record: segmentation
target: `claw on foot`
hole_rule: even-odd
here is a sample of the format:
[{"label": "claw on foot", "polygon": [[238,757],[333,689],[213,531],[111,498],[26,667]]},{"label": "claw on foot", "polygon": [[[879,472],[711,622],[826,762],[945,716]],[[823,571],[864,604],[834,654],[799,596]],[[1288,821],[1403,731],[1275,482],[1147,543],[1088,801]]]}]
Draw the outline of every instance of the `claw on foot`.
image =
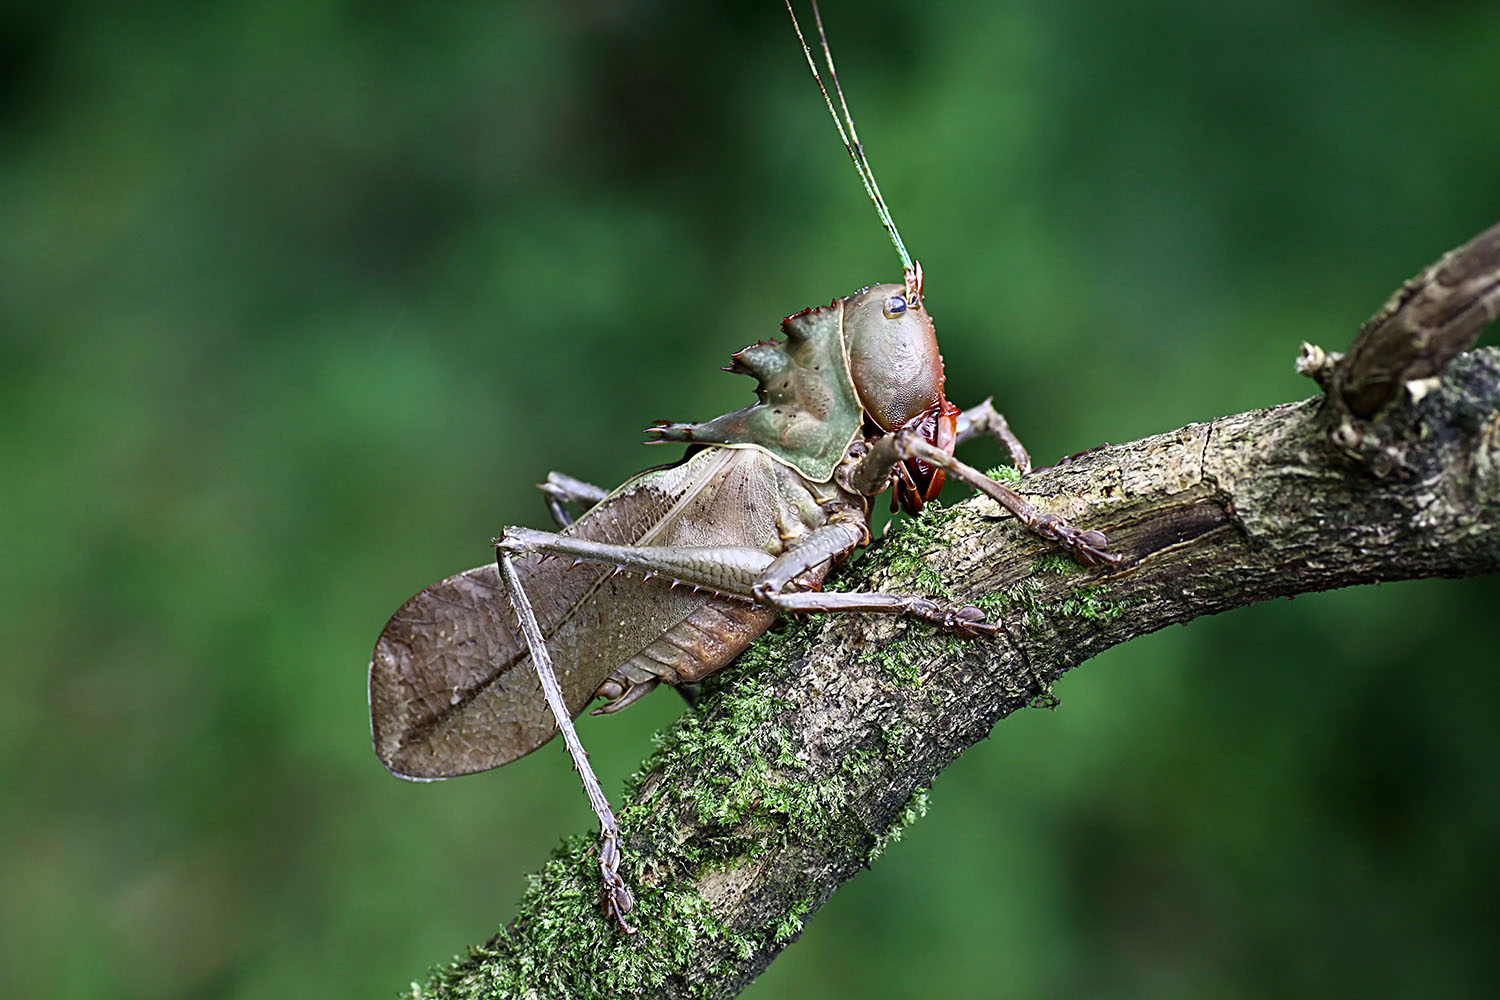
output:
[{"label": "claw on foot", "polygon": [[909,612],[934,624],[962,638],[971,639],[997,635],[1000,631],[999,625],[985,621],[986,614],[973,604],[956,608],[939,604],[929,600],[918,598],[910,605]]},{"label": "claw on foot", "polygon": [[633,909],[634,899],[628,887],[618,872],[620,857],[619,837],[617,831],[607,830],[601,836],[599,858],[600,871],[603,883],[602,906],[606,918],[614,921],[622,932],[628,935],[636,934],[636,929],[623,918]]},{"label": "claw on foot", "polygon": [[943,619],[942,626],[961,638],[978,638],[986,636],[994,636],[1000,632],[999,624],[987,622],[985,612],[973,605],[966,605],[957,609],[950,609]]},{"label": "claw on foot", "polygon": [[1122,554],[1108,552],[1108,543],[1105,534],[1093,529],[1081,531],[1070,526],[1058,515],[1047,514],[1042,516],[1036,527],[1038,533],[1054,541],[1061,550],[1083,565],[1097,567],[1117,565],[1123,558]]}]

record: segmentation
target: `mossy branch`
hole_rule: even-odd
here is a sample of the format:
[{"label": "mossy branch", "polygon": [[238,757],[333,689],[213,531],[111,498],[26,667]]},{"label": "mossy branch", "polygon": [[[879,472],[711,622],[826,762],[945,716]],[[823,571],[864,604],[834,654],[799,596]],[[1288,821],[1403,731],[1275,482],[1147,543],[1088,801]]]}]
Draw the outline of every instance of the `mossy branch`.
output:
[{"label": "mossy branch", "polygon": [[[636,937],[624,937],[601,915],[592,835],[569,842],[533,881],[515,921],[464,959],[411,989],[420,997],[731,997],[742,989],[786,946],[837,888],[871,863],[925,808],[923,791],[940,772],[1009,713],[1047,698],[1057,676],[1110,646],[1179,622],[1272,598],[1377,581],[1493,572],[1500,567],[1500,350],[1458,356],[1500,306],[1500,226],[1495,226],[1403,287],[1360,336],[1382,338],[1339,356],[1308,349],[1302,368],[1341,394],[1228,417],[1094,452],[1025,478],[1022,493],[1078,525],[1103,529],[1125,561],[1110,570],[1086,570],[1052,554],[984,498],[904,522],[838,578],[837,587],[924,592],[979,605],[1006,624],[1000,641],[962,642],[909,621],[854,614],[789,622],[754,646],[667,734],[630,789],[621,819],[627,850],[623,871],[637,893]],[[1378,384],[1393,391],[1356,393],[1360,406],[1348,406],[1347,387]],[[1437,383],[1386,377],[1395,367],[1417,379],[1443,369]],[[1413,302],[1422,309],[1418,322],[1400,319]],[[1359,366],[1383,364],[1379,379]]]}]

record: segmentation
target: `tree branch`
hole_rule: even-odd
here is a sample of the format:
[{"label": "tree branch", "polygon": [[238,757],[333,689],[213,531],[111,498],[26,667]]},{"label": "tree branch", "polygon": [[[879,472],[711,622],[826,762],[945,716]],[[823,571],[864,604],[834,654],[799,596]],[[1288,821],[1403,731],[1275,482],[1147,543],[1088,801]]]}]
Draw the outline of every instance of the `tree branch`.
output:
[{"label": "tree branch", "polygon": [[[623,872],[636,890],[638,936],[622,937],[601,915],[591,835],[572,840],[536,878],[511,926],[412,994],[435,997],[730,997],[744,987],[799,933],[804,920],[881,852],[923,808],[922,789],[1000,719],[1043,698],[1056,677],[1102,650],[1165,626],[1274,597],[1387,580],[1488,573],[1500,568],[1500,349],[1459,356],[1500,308],[1500,226],[1495,226],[1403,286],[1343,357],[1308,348],[1301,365],[1331,396],[1233,416],[1087,454],[1024,479],[1025,495],[1076,524],[1103,529],[1125,561],[1111,570],[1085,570],[1049,552],[983,497],[903,523],[840,577],[837,586],[923,592],[978,604],[1006,624],[1000,642],[961,642],[905,620],[849,615],[793,622],[759,642],[666,736],[630,791],[631,805],[621,816],[627,851]],[[1444,368],[1440,384],[1412,383]]]}]

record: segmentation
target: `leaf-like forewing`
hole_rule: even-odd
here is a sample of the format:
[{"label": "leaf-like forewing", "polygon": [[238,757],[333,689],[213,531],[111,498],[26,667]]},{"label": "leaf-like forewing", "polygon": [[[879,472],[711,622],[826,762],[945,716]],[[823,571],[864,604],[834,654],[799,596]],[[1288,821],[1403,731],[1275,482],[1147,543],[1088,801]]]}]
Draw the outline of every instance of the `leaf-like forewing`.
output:
[{"label": "leaf-like forewing", "polygon": [[[378,757],[394,774],[417,779],[443,778],[496,767],[531,752],[557,733],[495,567],[491,563],[448,578],[416,594],[389,620],[376,645],[370,665],[369,690],[373,738]],[[631,480],[566,529],[566,533],[617,544],[760,546],[773,553],[780,550],[787,492],[796,493],[790,472],[757,451],[709,448],[677,466],[649,471]],[[709,596],[629,573],[616,576],[611,566],[529,556],[517,560],[517,570],[540,623],[570,712],[580,713],[606,677],[704,606]]]}]

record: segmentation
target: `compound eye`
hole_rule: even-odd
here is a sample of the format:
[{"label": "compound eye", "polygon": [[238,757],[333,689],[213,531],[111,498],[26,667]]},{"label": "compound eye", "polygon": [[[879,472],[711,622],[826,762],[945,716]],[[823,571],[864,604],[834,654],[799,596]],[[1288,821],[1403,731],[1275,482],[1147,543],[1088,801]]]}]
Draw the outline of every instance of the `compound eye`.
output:
[{"label": "compound eye", "polygon": [[907,298],[901,294],[893,294],[884,302],[883,313],[887,319],[894,319],[906,312],[908,308]]}]

